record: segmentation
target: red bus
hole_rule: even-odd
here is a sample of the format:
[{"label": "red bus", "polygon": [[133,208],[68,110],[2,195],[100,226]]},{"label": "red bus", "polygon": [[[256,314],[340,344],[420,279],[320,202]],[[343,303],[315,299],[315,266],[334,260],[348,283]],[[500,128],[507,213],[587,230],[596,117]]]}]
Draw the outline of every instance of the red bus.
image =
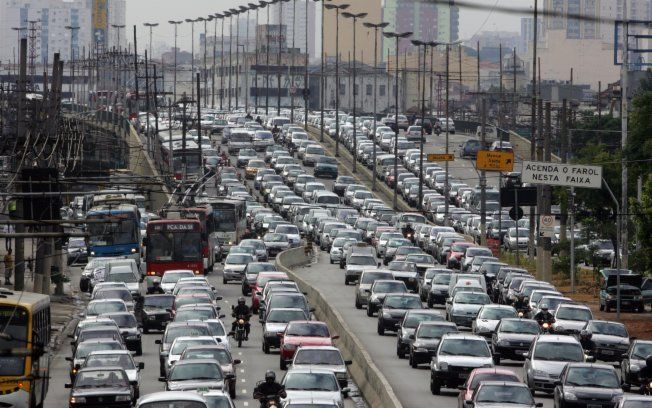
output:
[{"label": "red bus", "polygon": [[145,241],[147,268],[147,275],[161,277],[165,271],[175,269],[186,269],[191,270],[197,275],[202,275],[204,270],[203,255],[202,231],[200,221],[196,219],[162,219],[149,221],[147,225],[147,237]]}]

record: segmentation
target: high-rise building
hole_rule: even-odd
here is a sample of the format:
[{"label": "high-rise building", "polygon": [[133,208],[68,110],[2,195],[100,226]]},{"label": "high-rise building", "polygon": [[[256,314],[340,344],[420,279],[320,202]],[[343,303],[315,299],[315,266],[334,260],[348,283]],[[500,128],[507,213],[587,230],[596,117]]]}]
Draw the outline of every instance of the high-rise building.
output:
[{"label": "high-rise building", "polygon": [[[270,14],[270,24],[275,25],[281,24],[287,26],[287,45],[291,47],[294,39],[294,47],[300,49],[301,53],[306,53],[306,30],[308,35],[308,53],[311,59],[318,58],[317,49],[317,32],[316,34],[317,8],[316,3],[312,1],[298,0],[293,0],[283,4],[283,12],[282,21],[278,21],[280,17],[279,12],[280,9],[278,5],[274,6]],[[308,9],[308,18],[306,26],[306,6]]]},{"label": "high-rise building", "polygon": [[[76,58],[80,58],[84,48],[88,50],[97,46],[110,47],[117,45],[118,29],[112,28],[112,25],[124,25],[126,18],[126,7],[125,0],[32,0],[28,2],[21,0],[0,0],[0,61],[13,61],[14,54],[17,58],[19,37],[26,38],[30,35],[29,28],[33,28],[32,36],[36,36],[35,44],[38,64],[52,63],[54,53],[60,53],[61,60],[70,60],[71,46]],[[127,42],[123,28],[120,41],[124,46]],[[65,26],[80,27],[71,33]]]}]

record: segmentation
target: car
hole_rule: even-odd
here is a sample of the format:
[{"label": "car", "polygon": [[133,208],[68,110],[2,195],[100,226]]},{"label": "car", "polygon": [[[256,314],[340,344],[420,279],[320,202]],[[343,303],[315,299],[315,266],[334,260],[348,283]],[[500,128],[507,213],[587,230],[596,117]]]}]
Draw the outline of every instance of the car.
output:
[{"label": "car", "polygon": [[609,362],[616,362],[620,363],[630,346],[630,338],[626,327],[623,323],[599,320],[589,320],[586,324],[580,331],[580,335],[585,334],[589,336],[591,347],[586,351],[599,360]]},{"label": "car", "polygon": [[404,294],[394,293],[390,293],[386,295],[378,312],[377,334],[384,335],[386,330],[393,331],[397,331],[399,327],[399,324],[409,310],[418,309],[422,309],[423,306],[418,295],[403,293]]},{"label": "car", "polygon": [[497,326],[503,318],[517,318],[517,311],[512,306],[502,305],[488,304],[481,307],[476,318],[473,322],[471,328],[473,333],[489,338],[491,338],[496,329]]},{"label": "car", "polygon": [[170,371],[167,377],[159,377],[159,381],[166,383],[166,390],[171,391],[187,391],[210,390],[216,390],[228,392],[226,381],[234,378],[234,374],[224,374],[218,361],[211,359],[191,359],[176,362]]},{"label": "car", "polygon": [[512,371],[508,369],[492,367],[494,368],[477,368],[471,371],[467,380],[460,388],[460,392],[458,395],[458,408],[467,408],[467,401],[471,400],[475,391],[477,390],[481,383],[488,382],[498,382],[503,383],[508,382],[521,383],[520,378]]},{"label": "car", "polygon": [[164,330],[166,326],[172,319],[170,312],[176,296],[169,294],[144,295],[142,308],[140,310],[140,319],[144,333],[148,334],[150,330]]},{"label": "car", "polygon": [[272,347],[279,348],[281,337],[290,321],[294,321],[309,320],[309,315],[307,315],[303,309],[297,308],[276,308],[271,309],[263,326],[263,330],[262,349],[265,354],[269,354]]},{"label": "car", "polygon": [[130,312],[119,312],[117,313],[113,313],[103,314],[102,316],[110,318],[115,321],[118,326],[124,342],[128,350],[132,350],[138,356],[142,355],[142,338],[141,327],[138,323],[135,316]]},{"label": "car", "polygon": [[374,313],[381,308],[386,296],[389,294],[400,294],[409,293],[404,282],[391,279],[377,279],[372,283],[368,297],[367,306],[367,316],[372,317]]},{"label": "car", "polygon": [[346,366],[352,364],[352,360],[344,360],[339,349],[332,346],[301,346],[296,351],[291,364],[292,369],[314,368],[325,369],[333,371],[341,388],[348,387],[348,375]]},{"label": "car", "polygon": [[333,371],[325,369],[313,368],[294,368],[288,371],[281,382],[285,389],[287,396],[282,402],[303,398],[320,399],[326,399],[335,402],[336,406],[343,407],[343,395],[349,392],[349,388],[340,388],[336,375]]},{"label": "car", "polygon": [[421,321],[412,335],[411,333],[412,342],[409,346],[409,363],[412,368],[418,368],[419,364],[429,363],[436,352],[441,339],[446,333],[458,333],[457,327],[454,323],[443,321]]},{"label": "car", "polygon": [[461,292],[456,294],[452,293],[453,297],[447,305],[446,318],[459,326],[467,327],[471,328],[477,316],[482,306],[491,304],[491,300],[487,294],[482,292]]},{"label": "car", "polygon": [[144,368],[146,364],[142,362],[136,363],[133,359],[130,352],[126,350],[104,350],[100,351],[93,351],[87,356],[83,364],[77,369],[87,368],[118,367],[124,370],[134,390],[134,400],[139,398],[140,373]]},{"label": "car", "polygon": [[539,335],[533,342],[529,352],[524,354],[525,360],[524,368],[525,376],[525,381],[529,387],[533,392],[539,391],[547,393],[552,393],[560,379],[561,372],[568,363],[572,363],[585,362],[585,356],[583,348],[577,339],[571,336],[551,334]]},{"label": "car", "polygon": [[624,394],[616,371],[613,366],[600,364],[582,363],[569,363],[564,367],[554,390],[554,408],[569,407],[578,407],[598,405],[604,407],[615,407],[619,400]]},{"label": "car", "polygon": [[642,369],[646,367],[646,358],[652,354],[652,340],[638,340],[632,341],[630,347],[624,355],[620,365],[621,372],[621,376],[623,383],[629,386],[640,386],[643,379],[640,378],[640,373]]},{"label": "car", "polygon": [[71,389],[68,403],[69,407],[73,408],[82,407],[93,407],[97,406],[96,401],[113,401],[110,406],[120,408],[130,408],[136,399],[134,395],[133,387],[125,371],[119,367],[104,366],[97,368],[86,368],[80,369],[75,378],[74,383],[66,383],[65,387]]},{"label": "car", "polygon": [[187,347],[182,354],[179,361],[183,361],[201,359],[211,359],[216,361],[219,363],[225,377],[230,374],[234,375],[225,379],[226,384],[230,398],[236,399],[236,390],[237,376],[235,366],[241,364],[241,360],[233,358],[229,350],[222,344],[218,345],[213,345],[191,346]]},{"label": "car", "polygon": [[536,402],[527,386],[519,382],[488,381],[480,383],[472,399],[465,401],[465,406],[484,408],[488,408],[497,406],[515,408],[539,408],[543,407],[543,403]]},{"label": "car", "polygon": [[497,365],[501,359],[520,360],[524,360],[525,356],[528,352],[533,341],[541,332],[539,325],[536,321],[519,317],[520,318],[504,318],[500,320],[491,338],[491,347]]},{"label": "car", "polygon": [[401,322],[397,331],[397,342],[396,351],[397,355],[400,359],[404,358],[409,353],[411,344],[417,327],[418,327],[421,322],[432,321],[445,321],[441,313],[437,311],[425,309],[415,309],[413,310],[408,310]]},{"label": "car", "polygon": [[336,335],[331,336],[330,332],[326,323],[315,321],[307,321],[292,321],[287,324],[286,328],[281,337],[280,344],[280,369],[286,370],[289,362],[293,359],[295,353],[298,347],[311,345],[320,346],[332,346],[332,340],[340,337]]},{"label": "car", "polygon": [[436,352],[432,359],[430,366],[430,390],[433,395],[440,395],[442,387],[456,388],[464,383],[473,369],[481,367],[494,367],[493,358],[489,347],[486,341],[483,337],[474,335],[458,333],[448,333],[442,337]]}]

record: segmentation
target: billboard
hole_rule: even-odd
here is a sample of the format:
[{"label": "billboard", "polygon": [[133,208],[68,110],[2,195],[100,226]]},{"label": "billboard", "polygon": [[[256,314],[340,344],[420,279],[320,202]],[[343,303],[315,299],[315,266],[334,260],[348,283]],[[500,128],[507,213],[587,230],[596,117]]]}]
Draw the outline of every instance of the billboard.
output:
[{"label": "billboard", "polygon": [[93,41],[97,47],[102,48],[108,44],[108,13],[109,15],[108,4],[109,0],[93,0],[92,19],[92,27]]}]

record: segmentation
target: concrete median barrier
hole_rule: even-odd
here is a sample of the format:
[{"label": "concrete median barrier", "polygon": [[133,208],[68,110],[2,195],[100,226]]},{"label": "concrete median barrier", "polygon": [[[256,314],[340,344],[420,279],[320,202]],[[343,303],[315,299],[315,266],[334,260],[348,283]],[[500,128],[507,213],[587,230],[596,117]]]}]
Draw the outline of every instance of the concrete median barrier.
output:
[{"label": "concrete median barrier", "polygon": [[310,285],[293,270],[297,267],[308,264],[312,261],[310,254],[306,254],[304,246],[281,252],[276,258],[275,262],[278,269],[285,272],[297,283],[299,287],[306,295],[311,306],[315,308],[315,317],[327,323],[332,333],[340,336],[335,342],[340,349],[345,359],[349,359],[353,362],[349,369],[350,376],[358,386],[364,398],[371,407],[399,408],[403,406],[395,394],[391,386],[381,371],[376,365],[360,340],[338,311],[330,307],[322,294]]}]

